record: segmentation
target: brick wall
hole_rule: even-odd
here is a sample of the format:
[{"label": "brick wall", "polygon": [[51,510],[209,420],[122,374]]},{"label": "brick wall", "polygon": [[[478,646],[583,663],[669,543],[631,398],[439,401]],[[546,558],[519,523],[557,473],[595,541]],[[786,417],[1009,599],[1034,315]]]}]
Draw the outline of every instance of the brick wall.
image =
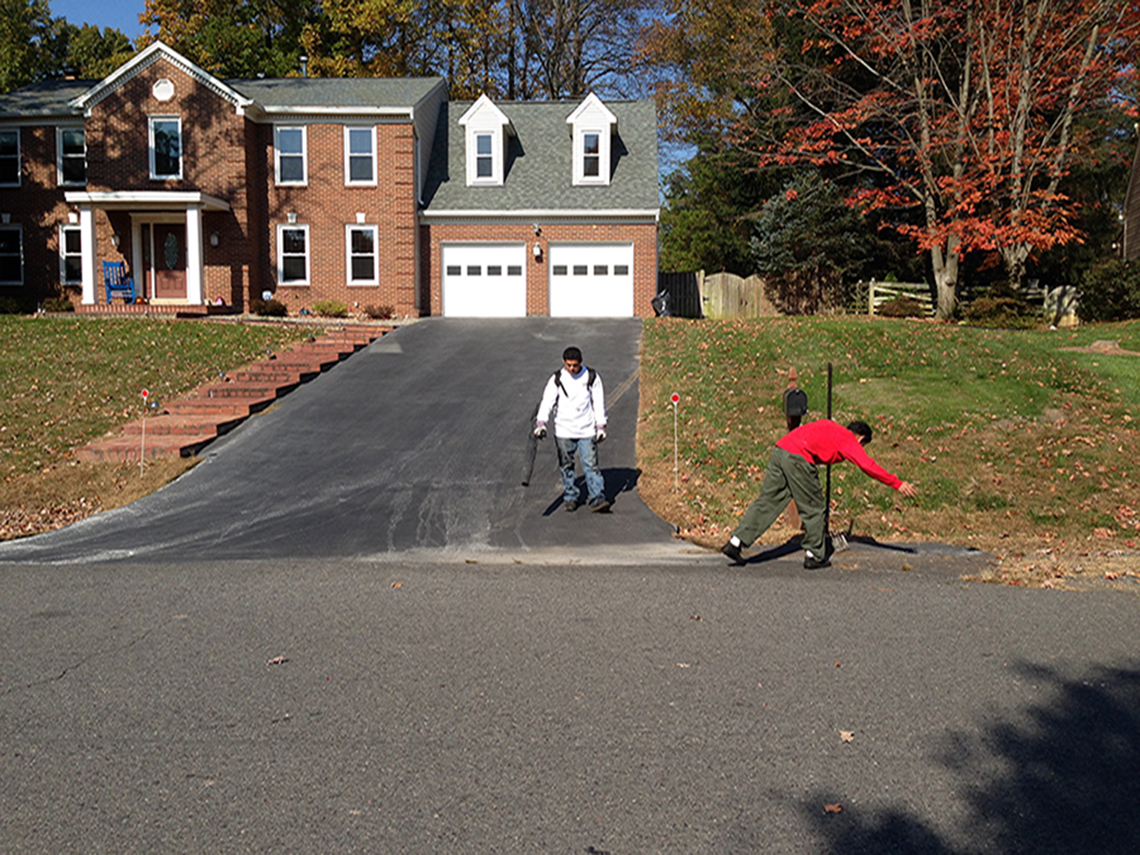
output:
[{"label": "brick wall", "polygon": [[[653,316],[651,301],[656,292],[657,259],[657,229],[655,224],[551,224],[544,222],[541,226],[541,237],[535,238],[532,223],[436,224],[423,227],[423,239],[421,247],[421,275],[427,294],[431,315],[442,314],[441,243],[448,242],[483,241],[525,242],[528,247],[526,266],[528,315],[541,316],[549,314],[549,274],[547,245],[551,242],[581,242],[632,243],[634,248],[633,286],[634,290],[634,312],[640,316]],[[542,260],[536,260],[530,252],[537,239],[544,249]]]}]

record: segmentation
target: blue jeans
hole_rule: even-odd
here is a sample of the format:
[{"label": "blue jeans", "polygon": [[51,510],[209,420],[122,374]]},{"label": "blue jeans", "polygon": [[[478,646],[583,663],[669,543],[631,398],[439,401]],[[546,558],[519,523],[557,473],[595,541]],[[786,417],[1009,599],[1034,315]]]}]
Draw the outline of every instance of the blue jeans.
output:
[{"label": "blue jeans", "polygon": [[577,500],[579,495],[575,485],[575,452],[580,455],[585,476],[589,502],[600,497],[604,494],[604,480],[598,468],[597,445],[594,437],[573,439],[556,436],[558,460],[565,501]]}]

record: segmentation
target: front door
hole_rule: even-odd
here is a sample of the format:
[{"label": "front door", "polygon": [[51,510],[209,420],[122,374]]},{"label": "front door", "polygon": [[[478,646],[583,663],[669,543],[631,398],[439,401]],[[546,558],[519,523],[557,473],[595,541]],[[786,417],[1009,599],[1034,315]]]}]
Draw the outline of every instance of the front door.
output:
[{"label": "front door", "polygon": [[144,240],[144,262],[146,268],[148,291],[156,300],[187,300],[186,267],[186,226],[181,223],[155,223],[149,228],[151,240]]}]

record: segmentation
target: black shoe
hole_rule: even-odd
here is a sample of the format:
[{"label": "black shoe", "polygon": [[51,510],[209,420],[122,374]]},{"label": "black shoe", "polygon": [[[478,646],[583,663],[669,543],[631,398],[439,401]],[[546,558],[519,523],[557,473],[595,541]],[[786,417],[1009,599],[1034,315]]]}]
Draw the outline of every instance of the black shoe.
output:
[{"label": "black shoe", "polygon": [[721,552],[733,561],[736,565],[743,565],[745,562],[741,553],[741,547],[729,541],[721,547]]},{"label": "black shoe", "polygon": [[574,512],[581,506],[581,502],[575,499],[566,499],[563,504],[563,509],[568,512]]},{"label": "black shoe", "polygon": [[589,503],[589,507],[592,512],[600,512],[605,511],[610,508],[610,502],[603,496],[599,496]]},{"label": "black shoe", "polygon": [[831,566],[830,560],[825,559],[817,559],[809,554],[804,557],[804,568],[810,570],[826,568]]}]

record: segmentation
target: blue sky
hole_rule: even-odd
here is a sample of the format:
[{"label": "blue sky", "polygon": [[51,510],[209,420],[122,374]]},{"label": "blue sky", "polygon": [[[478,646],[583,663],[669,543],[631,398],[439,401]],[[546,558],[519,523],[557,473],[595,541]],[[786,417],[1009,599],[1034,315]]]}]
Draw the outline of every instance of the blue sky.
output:
[{"label": "blue sky", "polygon": [[69,23],[80,26],[85,23],[95,25],[101,28],[110,27],[119,29],[132,40],[142,33],[144,28],[138,24],[138,17],[145,9],[145,0],[49,0],[52,16],[66,18]]}]

